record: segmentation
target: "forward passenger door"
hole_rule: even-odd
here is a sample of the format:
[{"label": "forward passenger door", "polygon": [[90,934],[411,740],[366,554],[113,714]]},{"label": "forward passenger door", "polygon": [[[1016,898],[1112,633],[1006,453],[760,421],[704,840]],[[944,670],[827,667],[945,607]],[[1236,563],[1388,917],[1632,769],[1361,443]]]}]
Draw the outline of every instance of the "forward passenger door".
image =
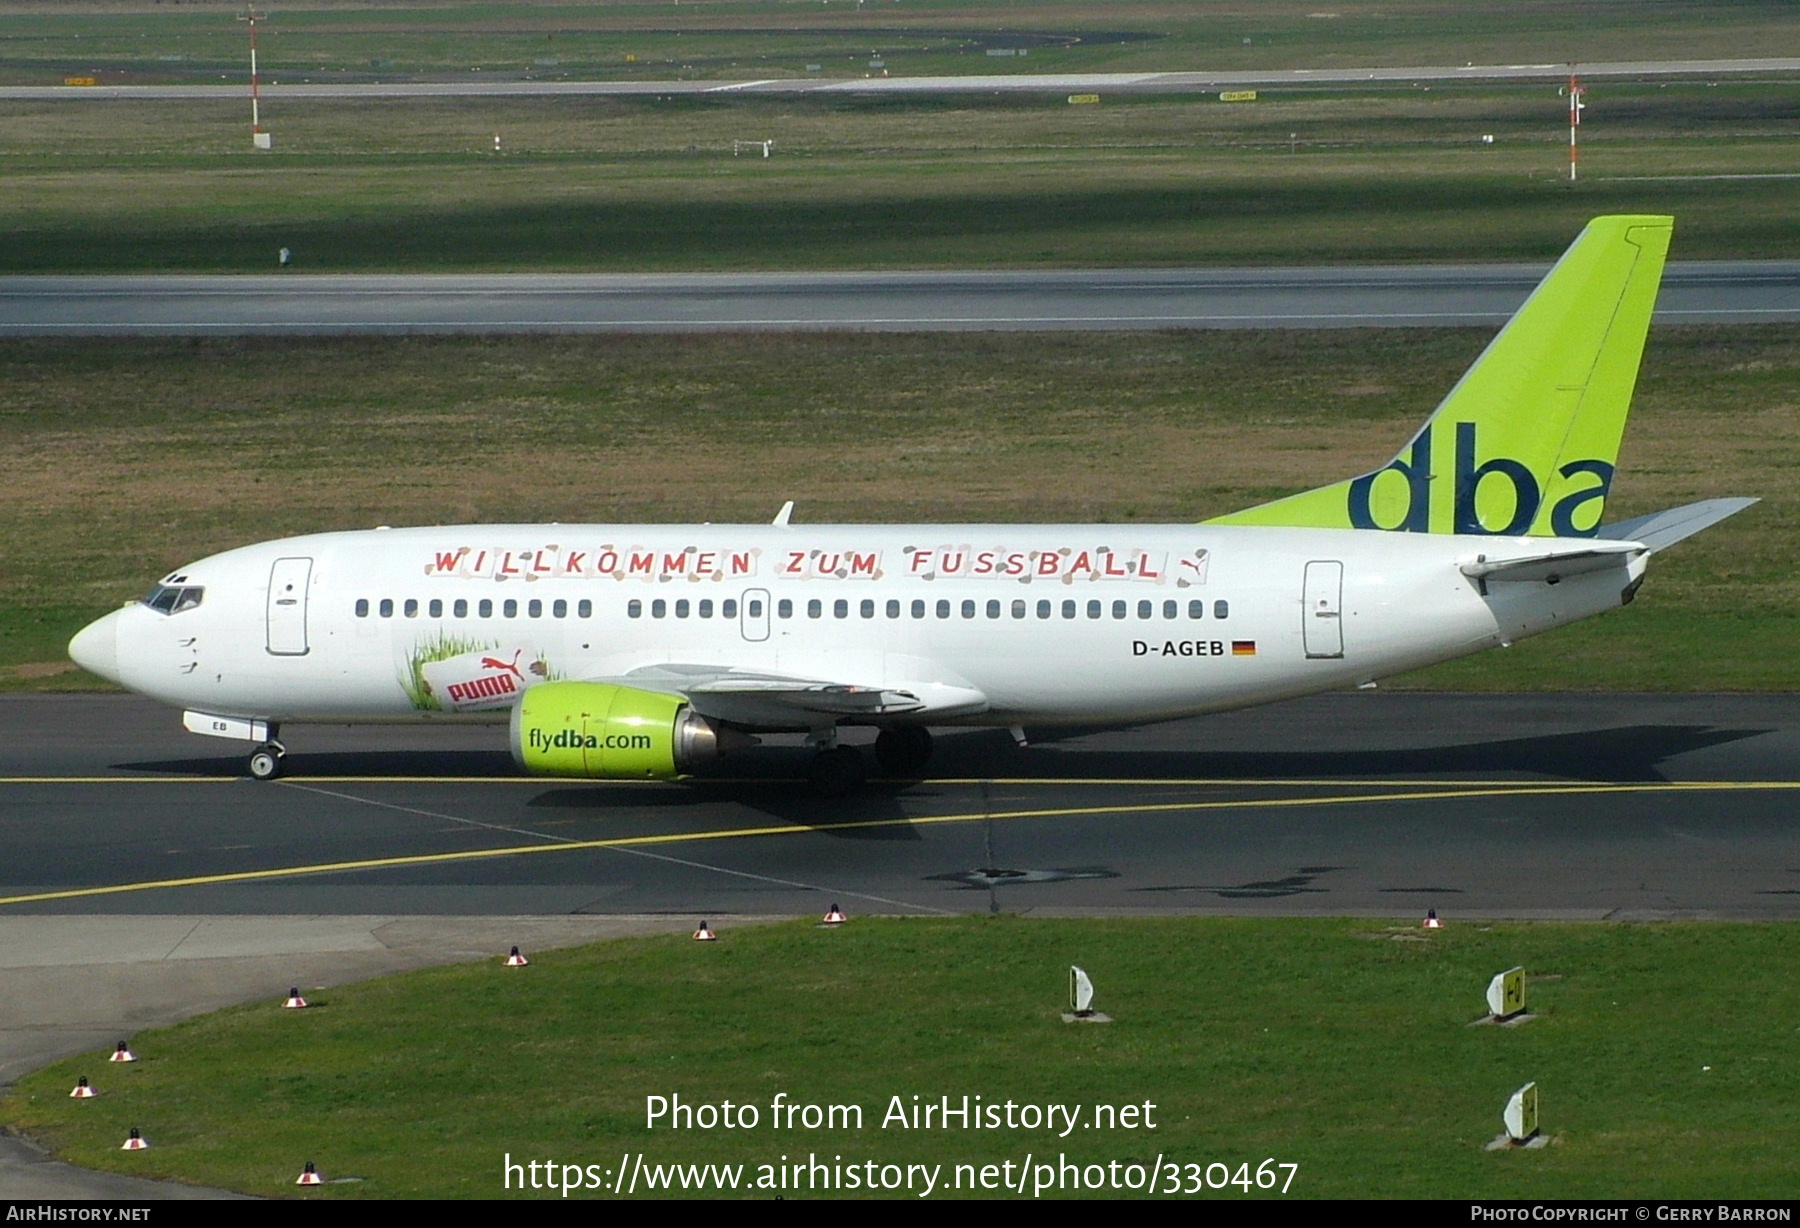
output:
[{"label": "forward passenger door", "polygon": [[308,654],[307,611],[311,558],[282,558],[275,561],[272,566],[267,597],[267,652],[272,655],[300,656]]}]

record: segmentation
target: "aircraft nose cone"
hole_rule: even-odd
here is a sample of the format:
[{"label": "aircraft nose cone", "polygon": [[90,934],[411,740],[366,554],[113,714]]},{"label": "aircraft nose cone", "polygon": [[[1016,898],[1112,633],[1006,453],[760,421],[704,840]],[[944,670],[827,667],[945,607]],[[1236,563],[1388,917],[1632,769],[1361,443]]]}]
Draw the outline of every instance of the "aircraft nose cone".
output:
[{"label": "aircraft nose cone", "polygon": [[77,665],[94,674],[115,683],[120,682],[118,664],[118,623],[120,612],[114,611],[90,624],[77,633],[68,646],[68,655]]}]

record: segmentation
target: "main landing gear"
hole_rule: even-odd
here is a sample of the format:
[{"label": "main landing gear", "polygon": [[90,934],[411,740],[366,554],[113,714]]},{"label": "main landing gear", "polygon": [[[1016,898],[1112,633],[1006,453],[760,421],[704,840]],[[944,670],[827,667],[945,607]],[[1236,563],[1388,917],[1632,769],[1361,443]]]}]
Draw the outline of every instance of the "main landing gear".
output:
[{"label": "main landing gear", "polygon": [[820,796],[830,798],[844,797],[860,788],[866,781],[866,770],[861,753],[854,747],[839,744],[821,749],[808,764],[808,779],[813,791]]},{"label": "main landing gear", "polygon": [[890,776],[905,777],[916,775],[922,771],[931,757],[933,744],[929,730],[921,726],[907,726],[884,729],[878,735],[874,745],[876,759],[883,771]]},{"label": "main landing gear", "polygon": [[[857,748],[835,743],[835,729],[818,734],[814,743],[820,747],[808,767],[809,782],[816,795],[833,798],[846,796],[863,786],[868,775],[863,755]],[[881,771],[888,776],[909,777],[919,774],[932,756],[932,737],[924,727],[898,727],[881,730],[874,744],[874,754]]]},{"label": "main landing gear", "polygon": [[259,747],[248,757],[248,770],[251,776],[258,780],[275,780],[283,774],[284,766],[285,748],[277,741],[272,739]]}]

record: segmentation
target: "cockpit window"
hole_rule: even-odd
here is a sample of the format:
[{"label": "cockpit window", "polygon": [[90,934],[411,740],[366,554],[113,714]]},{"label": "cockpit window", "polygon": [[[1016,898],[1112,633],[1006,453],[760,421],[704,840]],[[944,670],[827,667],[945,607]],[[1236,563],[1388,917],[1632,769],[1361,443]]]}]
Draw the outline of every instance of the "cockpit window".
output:
[{"label": "cockpit window", "polygon": [[159,584],[153,588],[141,602],[152,609],[164,614],[177,614],[201,605],[204,593],[204,587]]}]

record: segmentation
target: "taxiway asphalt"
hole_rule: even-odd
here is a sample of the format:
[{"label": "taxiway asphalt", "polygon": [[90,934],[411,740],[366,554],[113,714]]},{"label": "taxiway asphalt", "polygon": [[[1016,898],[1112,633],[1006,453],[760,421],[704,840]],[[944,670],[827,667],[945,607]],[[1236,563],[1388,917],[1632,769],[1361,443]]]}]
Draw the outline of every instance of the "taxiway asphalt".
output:
[{"label": "taxiway asphalt", "polygon": [[289,776],[276,784],[244,780],[239,746],[183,734],[176,714],[123,696],[13,696],[0,706],[0,914],[806,915],[836,900],[854,912],[934,914],[1005,910],[1114,913],[1355,914],[1602,918],[1672,916],[1800,918],[1800,699],[1788,696],[1470,696],[1378,693],[1328,696],[1135,730],[1049,735],[1020,751],[1003,732],[943,730],[929,779],[878,784],[850,800],[820,801],[798,784],[804,751],[775,745],[728,761],[712,778],[682,785],[520,779],[504,749],[504,728],[290,728]]},{"label": "taxiway asphalt", "polygon": [[[75,276],[0,277],[0,335],[210,335],[503,332],[669,332],[850,329],[867,331],[1386,327],[1500,324],[1516,310],[1548,269],[1543,264],[1229,269],[702,274]],[[1665,272],[1656,319],[1663,323],[1750,323],[1800,320],[1800,261],[1672,262]]]}]

